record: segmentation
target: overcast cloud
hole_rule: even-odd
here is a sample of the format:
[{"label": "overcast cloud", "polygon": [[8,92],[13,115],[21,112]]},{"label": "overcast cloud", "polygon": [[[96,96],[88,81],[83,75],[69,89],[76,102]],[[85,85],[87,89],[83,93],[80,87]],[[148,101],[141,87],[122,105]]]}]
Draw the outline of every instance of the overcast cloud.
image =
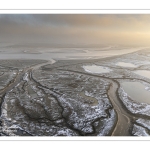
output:
[{"label": "overcast cloud", "polygon": [[59,15],[55,14],[36,14],[32,15],[28,14],[12,14],[8,15],[2,14],[0,16],[0,42],[11,42],[38,43],[61,44],[65,45],[72,44],[77,45],[84,44],[82,45],[95,44],[113,44],[146,45],[150,45],[150,15],[75,15],[63,14]]}]

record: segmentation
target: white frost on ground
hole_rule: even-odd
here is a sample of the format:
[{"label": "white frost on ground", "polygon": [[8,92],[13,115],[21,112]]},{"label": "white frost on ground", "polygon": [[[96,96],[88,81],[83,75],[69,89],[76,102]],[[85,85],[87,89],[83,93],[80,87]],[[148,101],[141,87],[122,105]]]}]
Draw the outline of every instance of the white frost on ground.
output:
[{"label": "white frost on ground", "polygon": [[58,131],[57,132],[54,136],[77,136],[77,134],[76,133],[69,129],[64,127],[65,128],[63,128]]},{"label": "white frost on ground", "polygon": [[57,61],[55,60],[51,58],[50,57],[51,64],[53,64]]},{"label": "white frost on ground", "polygon": [[134,114],[140,114],[150,116],[150,105],[145,103],[139,103],[132,100],[123,89],[123,88],[120,87],[118,91],[119,95],[120,98],[128,110]]},{"label": "white frost on ground", "polygon": [[28,77],[29,76],[28,73],[25,73],[24,77],[23,78],[24,81],[28,81],[29,80]]},{"label": "white frost on ground", "polygon": [[[67,99],[63,97],[65,97],[65,93],[64,95],[58,98],[64,108],[64,112],[69,110],[65,109],[69,107],[72,111],[68,118],[68,123],[74,128],[83,132],[84,133],[91,133],[93,132],[93,128],[91,122],[98,118],[107,117],[107,115],[105,111],[106,108],[101,105],[94,106],[90,108],[89,107],[89,106],[85,104],[85,105],[83,104],[79,106],[78,105],[76,102],[76,106],[80,108],[80,109],[78,110],[83,112],[81,113],[85,115],[79,115],[78,112],[74,111],[75,107],[74,109],[75,106],[71,105],[67,100]],[[114,124],[114,119],[110,118],[105,118],[107,119],[103,121],[106,122],[105,128],[106,126],[107,128],[105,132],[109,133],[110,130]],[[114,116],[113,111],[112,109],[111,116],[112,117]],[[55,96],[59,96],[57,94],[53,93]]]},{"label": "white frost on ground", "polygon": [[150,120],[139,118],[140,119],[136,120],[137,123],[141,125],[150,130]]},{"label": "white frost on ground", "polygon": [[108,134],[113,127],[115,123],[116,118],[117,120],[115,112],[113,109],[110,111],[110,117],[109,118],[105,118],[103,122],[103,126],[102,131],[101,129],[98,135],[99,136],[104,136],[108,135]]},{"label": "white frost on ground", "polygon": [[80,109],[82,108],[83,109],[79,111],[82,111],[82,114],[86,114],[83,116],[78,115],[78,113],[74,111],[73,105],[72,107],[71,105],[71,104],[67,102],[67,100],[65,98],[61,97],[61,102],[64,102],[65,106],[67,104],[71,108],[72,108],[72,113],[70,115],[68,119],[69,121],[73,126],[75,128],[82,131],[82,132],[89,133],[93,132],[93,129],[91,124],[92,120],[93,120],[97,118],[106,117],[107,114],[105,112],[105,108],[99,106],[95,106],[90,109],[89,109],[88,105],[83,105],[79,107],[81,107]]},{"label": "white frost on ground", "polygon": [[150,87],[145,87],[145,90],[150,91]]},{"label": "white frost on ground", "polygon": [[134,124],[132,132],[133,135],[140,136],[150,136],[145,128],[142,127],[135,124]]}]

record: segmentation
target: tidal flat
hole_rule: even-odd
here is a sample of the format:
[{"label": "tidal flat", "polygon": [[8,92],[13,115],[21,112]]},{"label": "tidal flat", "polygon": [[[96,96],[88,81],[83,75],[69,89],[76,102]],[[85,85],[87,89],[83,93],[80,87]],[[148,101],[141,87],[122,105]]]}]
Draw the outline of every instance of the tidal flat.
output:
[{"label": "tidal flat", "polygon": [[[104,50],[96,48],[92,54],[92,49],[71,49],[71,51],[66,48],[64,52],[62,49],[52,50],[36,50],[29,54],[28,50],[13,50],[10,52],[5,50],[0,52],[0,136],[150,136],[150,101],[149,97],[150,91],[150,78],[148,73],[150,70],[150,49],[146,48],[121,48],[116,50],[110,46],[110,49]],[[143,73],[136,73],[140,70]]]}]

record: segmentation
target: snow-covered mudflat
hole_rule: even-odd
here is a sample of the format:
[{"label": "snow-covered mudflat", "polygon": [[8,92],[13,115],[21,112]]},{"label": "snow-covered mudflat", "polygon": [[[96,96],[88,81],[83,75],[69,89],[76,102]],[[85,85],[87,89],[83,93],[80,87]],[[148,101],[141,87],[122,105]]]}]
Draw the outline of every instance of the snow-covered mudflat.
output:
[{"label": "snow-covered mudflat", "polygon": [[[1,135],[23,135],[46,136],[85,136],[128,135],[140,135],[144,136],[149,135],[150,131],[149,125],[150,109],[150,104],[149,100],[150,94],[150,79],[135,73],[137,70],[150,70],[148,52],[141,51],[130,54],[124,55],[118,57],[117,55],[126,53],[123,48],[119,50],[111,47],[107,47],[102,50],[94,49],[92,54],[92,49],[72,49],[69,53],[69,49],[65,49],[64,53],[60,50],[45,50],[45,53],[41,53],[40,50],[36,51],[31,54],[28,53],[28,50],[24,52],[13,54],[1,52],[0,58],[6,56],[5,58],[12,58],[13,60],[0,60],[0,75],[2,90],[0,90],[1,98],[0,97],[1,104],[0,125],[2,129]],[[24,60],[15,60],[21,54],[22,58],[25,56]],[[92,59],[95,58],[103,58],[107,56],[116,56],[105,59]],[[76,60],[69,60],[70,57],[78,59]],[[44,58],[49,61],[38,60]],[[85,60],[86,56],[90,56],[90,58]],[[56,61],[50,58],[54,58],[57,57]],[[27,57],[31,60],[25,60]],[[67,57],[68,60],[63,60]]]},{"label": "snow-covered mudflat", "polygon": [[116,65],[118,66],[125,67],[129,67],[133,68],[137,67],[137,66],[131,63],[121,62],[117,62]]},{"label": "snow-covered mudflat", "polygon": [[150,71],[148,70],[137,70],[133,72],[137,74],[139,75],[150,79]]},{"label": "snow-covered mudflat", "polygon": [[102,73],[110,73],[108,72],[113,71],[107,67],[100,66],[94,65],[85,65],[87,66],[83,66],[83,67],[86,72],[95,73],[101,74]]}]

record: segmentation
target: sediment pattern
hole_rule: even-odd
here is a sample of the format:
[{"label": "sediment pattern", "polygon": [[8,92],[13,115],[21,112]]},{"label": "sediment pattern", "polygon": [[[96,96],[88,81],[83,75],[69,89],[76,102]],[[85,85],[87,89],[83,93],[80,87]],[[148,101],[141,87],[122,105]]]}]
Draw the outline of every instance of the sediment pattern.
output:
[{"label": "sediment pattern", "polygon": [[[138,103],[128,95],[125,92],[121,86],[122,81],[139,81],[148,87],[149,87],[150,79],[136,74],[133,72],[136,70],[150,70],[150,59],[147,51],[143,52],[139,51],[139,52],[129,54],[118,57],[114,57],[106,59],[87,60],[85,61],[81,60],[69,62],[70,61],[59,61],[53,64],[49,62],[40,60],[2,60],[0,67],[1,72],[0,75],[0,100],[1,104],[0,117],[0,134],[3,136],[14,136],[18,135],[23,136],[103,136],[110,135],[114,136],[118,135],[123,136],[131,135],[148,136],[150,135],[149,123],[150,117],[149,110],[149,105],[145,103]],[[86,72],[82,66],[88,65],[92,65],[92,64],[107,68],[110,68],[111,72],[96,74],[98,73]],[[130,62],[137,66],[136,68],[125,67],[117,66],[116,63],[120,61]]]}]

